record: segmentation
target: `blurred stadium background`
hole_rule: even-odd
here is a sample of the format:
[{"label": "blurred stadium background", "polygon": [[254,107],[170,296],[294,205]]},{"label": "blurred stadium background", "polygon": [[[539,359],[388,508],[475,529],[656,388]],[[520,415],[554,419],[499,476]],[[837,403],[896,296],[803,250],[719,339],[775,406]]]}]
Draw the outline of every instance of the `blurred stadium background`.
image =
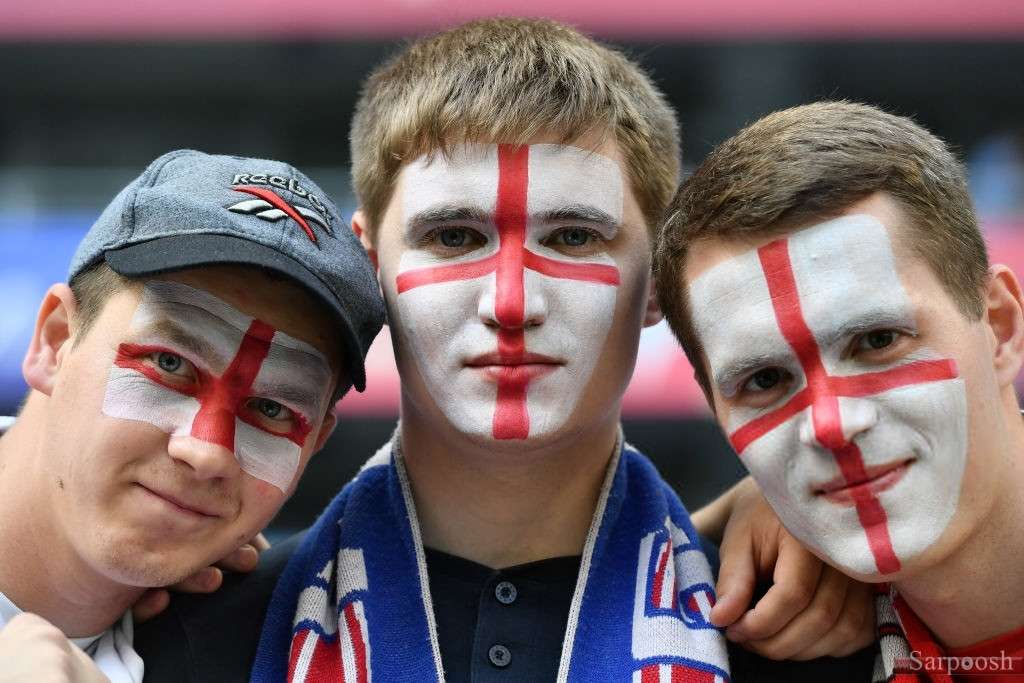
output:
[{"label": "blurred stadium background", "polygon": [[[523,0],[482,1],[390,0],[356,3],[334,0],[227,0],[195,2],[80,0],[0,1],[0,322],[0,414],[11,414],[25,392],[19,366],[40,298],[50,283],[62,280],[74,246],[108,200],[149,161],[167,150],[184,147],[289,160],[309,173],[350,214],[355,207],[349,185],[347,131],[360,84],[370,69],[411,37],[484,15],[546,16],[568,22],[625,49],[647,67],[681,115],[686,169],[694,167],[719,140],[771,110],[822,98],[850,98],[909,114],[954,145],[968,164],[975,201],[984,223],[993,257],[1024,273],[1024,3],[1019,0],[737,0],[725,1],[635,0],[629,3]],[[744,472],[709,418],[691,371],[664,323],[644,332],[638,365],[624,405],[627,436],[651,455],[691,508],[699,506]],[[325,451],[314,459],[298,493],[276,519],[275,535],[306,524],[394,428],[399,387],[386,333],[371,350],[368,391],[340,403],[341,423]]]}]

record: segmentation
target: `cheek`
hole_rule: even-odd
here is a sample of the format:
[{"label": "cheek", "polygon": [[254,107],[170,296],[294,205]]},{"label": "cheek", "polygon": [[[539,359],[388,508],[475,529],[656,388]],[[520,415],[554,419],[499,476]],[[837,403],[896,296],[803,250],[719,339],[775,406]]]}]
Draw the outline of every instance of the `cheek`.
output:
[{"label": "cheek", "polygon": [[261,531],[277,512],[280,507],[295,490],[291,487],[286,494],[273,485],[267,482],[251,477],[247,477],[249,480],[243,493],[244,499],[242,510],[247,531],[247,536]]},{"label": "cheek", "polygon": [[442,354],[450,347],[459,331],[478,319],[477,312],[483,284],[476,280],[456,283],[438,284],[416,288],[397,295],[393,308],[397,313],[397,320],[392,318],[393,332],[397,326],[400,335],[396,335],[416,358],[431,358]]}]

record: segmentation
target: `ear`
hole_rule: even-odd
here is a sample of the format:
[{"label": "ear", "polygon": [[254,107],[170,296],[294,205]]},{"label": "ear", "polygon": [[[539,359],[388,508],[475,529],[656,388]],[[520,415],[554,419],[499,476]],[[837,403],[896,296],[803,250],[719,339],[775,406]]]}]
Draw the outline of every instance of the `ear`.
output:
[{"label": "ear", "polygon": [[354,213],[351,222],[351,228],[356,236],[361,242],[375,268],[379,271],[378,254],[371,240],[367,229],[369,225],[366,215],[361,209],[357,209]]},{"label": "ear", "polygon": [[77,304],[70,288],[65,284],[55,284],[50,287],[45,296],[39,310],[32,338],[22,364],[23,377],[31,388],[48,396],[52,393],[64,356],[69,352],[74,334],[72,327],[77,319]]},{"label": "ear", "polygon": [[653,274],[649,281],[648,286],[647,301],[645,309],[645,314],[643,322],[643,327],[649,327],[655,325],[663,319],[663,314],[660,308],[657,297],[657,285]]},{"label": "ear", "polygon": [[333,406],[328,411],[322,423],[316,439],[313,451],[314,454],[322,449],[327,440],[333,432],[337,424],[337,420]]},{"label": "ear", "polygon": [[1018,374],[1024,361],[1024,303],[1019,282],[1011,270],[1006,266],[997,264],[990,267],[989,278],[985,292],[987,309],[985,319],[990,329],[990,336],[993,346],[993,364],[1000,387],[1012,385]]}]

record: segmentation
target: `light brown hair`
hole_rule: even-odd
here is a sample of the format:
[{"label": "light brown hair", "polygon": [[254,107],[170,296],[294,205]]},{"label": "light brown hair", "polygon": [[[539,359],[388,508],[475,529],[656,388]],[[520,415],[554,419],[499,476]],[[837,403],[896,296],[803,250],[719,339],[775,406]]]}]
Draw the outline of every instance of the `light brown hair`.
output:
[{"label": "light brown hair", "polygon": [[908,118],[890,114],[871,106],[847,102],[820,102],[772,113],[749,126],[717,147],[682,185],[671,203],[656,246],[654,265],[661,307],[694,368],[698,380],[707,395],[711,396],[700,340],[692,325],[684,269],[690,245],[701,239],[741,237],[835,216],[851,204],[881,190],[896,199],[909,218],[907,245],[930,266],[961,311],[970,318],[980,318],[985,307],[982,292],[987,277],[988,257],[968,192],[963,167],[944,142]]},{"label": "light brown hair", "polygon": [[449,149],[452,144],[469,141],[523,144],[543,131],[562,135],[565,144],[588,133],[613,134],[624,155],[628,175],[652,235],[677,184],[679,173],[679,141],[676,115],[642,69],[622,53],[598,43],[567,26],[547,20],[501,18],[472,22],[414,42],[370,74],[357,105],[350,135],[354,190],[372,231],[380,224],[401,166],[425,154]]},{"label": "light brown hair", "polygon": [[134,281],[115,272],[103,261],[99,262],[76,275],[69,284],[77,304],[77,320],[78,328],[76,332],[75,347],[82,341],[101,313],[108,299],[119,291],[129,288]]}]

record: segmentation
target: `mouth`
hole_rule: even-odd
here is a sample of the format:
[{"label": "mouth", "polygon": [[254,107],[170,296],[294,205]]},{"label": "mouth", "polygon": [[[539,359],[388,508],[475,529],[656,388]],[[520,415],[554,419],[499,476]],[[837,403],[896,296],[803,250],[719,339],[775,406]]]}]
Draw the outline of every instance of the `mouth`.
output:
[{"label": "mouth", "polygon": [[859,501],[878,494],[894,486],[901,480],[915,460],[911,458],[881,465],[865,467],[864,476],[854,481],[848,481],[841,476],[812,487],[813,494],[838,505],[854,505]]},{"label": "mouth", "polygon": [[475,357],[464,363],[465,367],[481,372],[487,377],[494,380],[515,381],[527,381],[548,374],[565,365],[565,361],[534,353],[525,353],[512,357],[504,356],[493,352]]},{"label": "mouth", "polygon": [[159,499],[171,510],[180,514],[197,520],[217,518],[223,516],[211,506],[197,501],[190,501],[185,497],[137,483],[137,485],[152,497]]}]

